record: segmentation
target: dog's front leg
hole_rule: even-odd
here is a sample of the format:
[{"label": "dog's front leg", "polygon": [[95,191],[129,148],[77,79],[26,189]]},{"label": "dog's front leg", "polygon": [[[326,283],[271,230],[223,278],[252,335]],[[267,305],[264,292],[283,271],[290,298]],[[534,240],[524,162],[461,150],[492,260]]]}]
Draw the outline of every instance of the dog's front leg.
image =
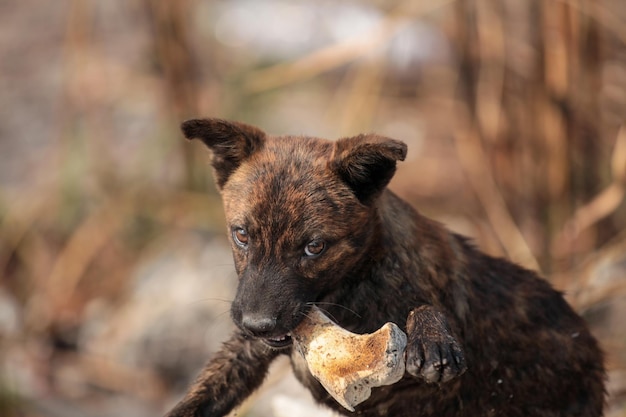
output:
[{"label": "dog's front leg", "polygon": [[457,338],[453,333],[444,314],[431,306],[423,305],[411,311],[407,320],[407,333],[408,339],[406,353],[406,368],[409,373],[424,380],[429,383],[435,383],[446,382],[466,371],[466,364],[463,349]]},{"label": "dog's front leg", "polygon": [[247,339],[244,335],[237,331],[222,347],[207,364],[184,398],[165,417],[217,417],[226,415],[261,385],[271,362],[275,359],[279,352],[269,347],[259,340]]}]

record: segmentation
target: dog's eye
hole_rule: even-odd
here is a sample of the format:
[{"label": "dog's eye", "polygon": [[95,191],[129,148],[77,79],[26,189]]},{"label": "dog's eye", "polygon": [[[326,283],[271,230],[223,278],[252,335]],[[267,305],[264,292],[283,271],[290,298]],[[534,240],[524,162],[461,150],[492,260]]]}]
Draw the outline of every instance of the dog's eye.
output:
[{"label": "dog's eye", "polygon": [[249,236],[246,230],[242,228],[235,228],[232,233],[233,239],[235,243],[239,246],[243,248],[247,247],[249,240]]},{"label": "dog's eye", "polygon": [[319,239],[315,239],[307,244],[305,247],[304,251],[306,256],[311,257],[319,256],[325,249],[326,248],[326,244],[324,240]]}]

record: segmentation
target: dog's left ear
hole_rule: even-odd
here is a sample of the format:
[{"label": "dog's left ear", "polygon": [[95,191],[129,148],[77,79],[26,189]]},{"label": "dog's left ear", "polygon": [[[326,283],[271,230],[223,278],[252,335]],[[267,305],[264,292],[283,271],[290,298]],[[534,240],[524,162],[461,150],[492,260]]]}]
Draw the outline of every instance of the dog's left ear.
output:
[{"label": "dog's left ear", "polygon": [[263,131],[255,127],[242,123],[210,118],[208,119],[194,119],[185,121],[181,125],[181,129],[187,139],[200,138],[212,152],[211,163],[214,169],[217,185],[221,190],[230,176],[239,166],[242,161],[246,159],[262,146],[266,136]]},{"label": "dog's left ear", "polygon": [[406,144],[400,141],[376,135],[360,135],[355,137],[339,139],[335,143],[333,155],[331,159],[331,169],[337,173],[351,188],[360,201],[367,204],[380,193],[389,182],[395,173],[397,161],[405,160],[407,149]]}]

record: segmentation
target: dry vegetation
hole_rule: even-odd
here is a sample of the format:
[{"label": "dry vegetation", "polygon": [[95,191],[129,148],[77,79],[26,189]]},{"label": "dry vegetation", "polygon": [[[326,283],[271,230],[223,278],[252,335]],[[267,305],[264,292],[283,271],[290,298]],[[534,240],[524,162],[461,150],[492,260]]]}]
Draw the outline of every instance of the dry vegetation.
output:
[{"label": "dry vegetation", "polygon": [[[0,416],[66,416],[152,415],[168,404],[194,372],[194,368],[228,330],[228,325],[208,324],[201,321],[226,322],[230,287],[214,277],[233,278],[222,241],[222,208],[212,183],[203,148],[184,142],[176,127],[186,117],[210,115],[247,121],[273,133],[299,133],[333,138],[371,130],[407,141],[411,150],[392,187],[425,213],[474,238],[483,249],[543,272],[589,321],[608,355],[611,416],[626,415],[626,180],[626,5],[620,0],[446,0],[415,2],[264,2],[277,20],[248,28],[251,37],[233,42],[233,10],[258,7],[255,2],[166,1],[27,0],[0,3],[0,122]],[[186,313],[205,302],[213,309],[190,330],[175,323],[152,338],[136,336],[159,320],[138,307],[146,268],[170,271],[166,256],[206,257],[206,246],[214,256],[208,295],[181,295]],[[341,29],[349,35],[330,40],[311,37],[305,49],[279,54],[261,31],[271,32],[280,21],[315,11],[320,25],[337,17],[339,8],[366,9],[377,18],[350,36],[350,18]],[[152,307],[172,318],[180,312],[179,304],[167,304],[177,286],[166,280],[162,287],[150,287]],[[186,350],[177,345],[197,333],[211,333]],[[139,354],[129,359],[124,348],[141,339]],[[190,275],[206,277],[201,263],[192,262]],[[118,333],[97,333],[109,325]],[[156,344],[162,350],[150,357]]]}]

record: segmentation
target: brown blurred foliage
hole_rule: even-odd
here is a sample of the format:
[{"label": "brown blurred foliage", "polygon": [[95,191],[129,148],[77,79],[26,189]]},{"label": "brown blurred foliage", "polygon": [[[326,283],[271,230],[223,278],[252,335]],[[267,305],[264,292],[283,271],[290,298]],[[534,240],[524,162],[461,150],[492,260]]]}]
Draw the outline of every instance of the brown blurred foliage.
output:
[{"label": "brown blurred foliage", "polygon": [[[426,2],[180,1],[26,0],[0,3],[0,102],[0,402],[0,415],[56,416],[39,398],[95,401],[96,393],[124,392],[153,405],[172,392],[174,383],[158,370],[102,360],[82,351],[76,338],[94,301],[118,308],[128,302],[137,266],[154,256],[158,248],[192,232],[212,239],[222,234],[222,212],[201,145],[184,141],[176,128],[184,118],[208,115],[247,121],[275,134],[298,133],[334,138],[371,130],[406,141],[411,151],[391,186],[426,214],[475,239],[484,250],[541,271],[590,322],[608,354],[612,415],[622,415],[626,394],[626,326],[619,316],[626,311],[626,4],[619,0],[442,0]],[[69,370],[82,369],[81,389],[68,392],[59,384]]]}]

